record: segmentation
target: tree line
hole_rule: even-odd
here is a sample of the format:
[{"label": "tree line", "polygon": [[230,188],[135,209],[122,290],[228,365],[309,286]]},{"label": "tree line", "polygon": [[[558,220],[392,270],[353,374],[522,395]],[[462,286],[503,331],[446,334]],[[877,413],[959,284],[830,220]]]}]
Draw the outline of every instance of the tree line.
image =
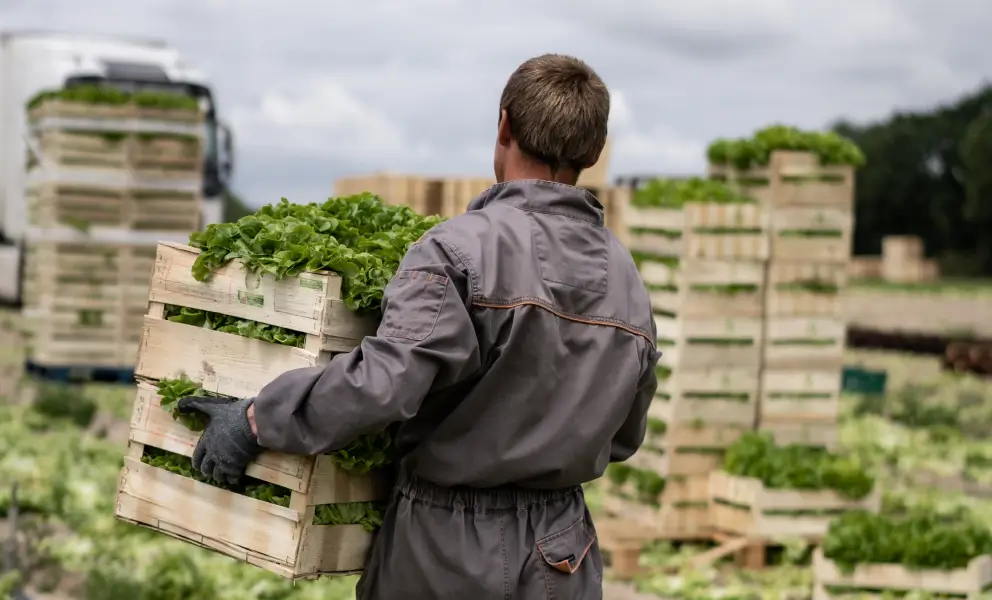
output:
[{"label": "tree line", "polygon": [[928,256],[938,258],[943,274],[966,276],[992,275],[992,84],[951,103],[926,111],[896,113],[886,120],[860,125],[844,120],[833,125],[832,129],[856,142],[864,153],[868,163],[857,172],[854,245],[855,254],[880,254],[882,237],[889,235],[915,235],[923,239]]}]

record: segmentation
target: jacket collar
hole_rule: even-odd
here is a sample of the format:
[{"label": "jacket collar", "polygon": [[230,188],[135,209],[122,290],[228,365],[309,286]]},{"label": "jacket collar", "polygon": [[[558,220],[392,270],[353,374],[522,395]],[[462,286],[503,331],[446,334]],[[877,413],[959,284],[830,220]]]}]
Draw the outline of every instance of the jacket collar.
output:
[{"label": "jacket collar", "polygon": [[593,194],[584,189],[560,183],[542,180],[515,180],[494,185],[471,201],[467,207],[467,211],[478,210],[490,204],[499,202],[508,204],[524,210],[562,215],[578,219],[601,226],[604,222],[603,205]]}]

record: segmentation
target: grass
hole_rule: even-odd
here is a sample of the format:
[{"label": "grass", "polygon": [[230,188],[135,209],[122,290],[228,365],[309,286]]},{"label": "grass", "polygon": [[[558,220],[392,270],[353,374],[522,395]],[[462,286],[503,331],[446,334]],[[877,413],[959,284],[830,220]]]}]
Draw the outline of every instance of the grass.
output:
[{"label": "grass", "polygon": [[890,282],[872,279],[853,279],[848,283],[851,289],[885,292],[895,292],[919,294],[933,294],[937,295],[946,294],[974,296],[992,296],[992,279],[947,278],[931,282],[907,283]]}]

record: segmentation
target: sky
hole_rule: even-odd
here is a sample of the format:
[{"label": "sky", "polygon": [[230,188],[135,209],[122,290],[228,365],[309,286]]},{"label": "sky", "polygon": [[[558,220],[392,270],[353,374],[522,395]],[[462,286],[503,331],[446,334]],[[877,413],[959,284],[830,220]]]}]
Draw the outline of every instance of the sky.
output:
[{"label": "sky", "polygon": [[491,176],[499,94],[509,75],[525,59],[548,52],[569,53],[589,62],[611,89],[611,175],[703,173],[707,143],[718,137],[740,136],[777,121],[817,129],[843,117],[857,121],[881,119],[898,110],[925,109],[976,89],[992,76],[992,13],[986,0],[655,0],[365,0],[0,0],[0,31],[27,28],[153,36],[167,41],[210,76],[223,119],[231,123],[236,139],[235,191],[256,207],[286,197],[301,203],[326,199],[336,178],[382,171],[439,176]]}]

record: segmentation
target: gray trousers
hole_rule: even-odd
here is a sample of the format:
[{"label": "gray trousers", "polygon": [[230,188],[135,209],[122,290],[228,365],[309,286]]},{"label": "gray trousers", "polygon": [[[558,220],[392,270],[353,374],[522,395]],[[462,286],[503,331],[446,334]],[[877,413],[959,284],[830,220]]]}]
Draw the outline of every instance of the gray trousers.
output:
[{"label": "gray trousers", "polygon": [[552,491],[457,489],[440,487],[408,474],[401,474],[371,553],[370,559],[357,587],[357,600],[602,600],[602,562],[595,530],[580,487]]}]

